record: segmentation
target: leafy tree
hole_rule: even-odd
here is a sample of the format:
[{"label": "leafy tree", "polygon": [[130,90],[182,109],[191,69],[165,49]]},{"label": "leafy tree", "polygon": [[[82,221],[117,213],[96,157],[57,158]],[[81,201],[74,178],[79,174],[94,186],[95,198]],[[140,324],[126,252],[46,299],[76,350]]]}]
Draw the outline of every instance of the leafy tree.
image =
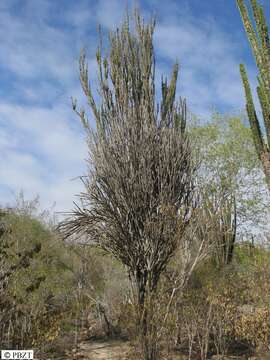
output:
[{"label": "leafy tree", "polygon": [[[1,231],[0,244],[0,291],[1,295],[0,304],[0,344],[8,348],[21,348],[35,345],[41,347],[55,338],[58,334],[58,328],[59,322],[69,307],[72,296],[73,286],[73,274],[70,266],[72,254],[67,254],[67,249],[60,241],[50,227],[33,214],[37,213],[38,199],[33,201],[19,201],[15,208],[1,209],[0,216]],[[22,195],[18,198],[22,200]]]},{"label": "leafy tree", "polygon": [[198,181],[206,196],[219,199],[231,197],[235,199],[237,222],[238,227],[237,232],[238,236],[247,236],[252,231],[256,232],[265,230],[266,221],[268,212],[269,198],[265,184],[264,177],[252,138],[252,132],[250,128],[246,126],[241,116],[224,116],[216,113],[208,123],[197,120],[192,123],[189,128],[189,132],[200,167],[197,176]]}]

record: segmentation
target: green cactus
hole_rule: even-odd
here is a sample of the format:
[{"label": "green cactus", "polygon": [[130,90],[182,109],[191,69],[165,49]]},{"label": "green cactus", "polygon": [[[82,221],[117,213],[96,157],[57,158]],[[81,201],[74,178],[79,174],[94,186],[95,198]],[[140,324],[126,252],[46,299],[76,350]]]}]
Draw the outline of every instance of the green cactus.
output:
[{"label": "green cactus", "polygon": [[247,74],[244,64],[240,64],[240,70],[246,97],[246,107],[257,153],[262,164],[269,190],[270,190],[270,45],[268,28],[264,14],[263,8],[257,2],[257,0],[250,0],[255,24],[255,28],[253,25],[246,6],[244,0],[237,0],[238,6],[247,35],[249,41],[251,46],[256,63],[259,71],[257,92],[262,112],[266,135],[266,139],[264,138],[257,115],[254,104]]}]

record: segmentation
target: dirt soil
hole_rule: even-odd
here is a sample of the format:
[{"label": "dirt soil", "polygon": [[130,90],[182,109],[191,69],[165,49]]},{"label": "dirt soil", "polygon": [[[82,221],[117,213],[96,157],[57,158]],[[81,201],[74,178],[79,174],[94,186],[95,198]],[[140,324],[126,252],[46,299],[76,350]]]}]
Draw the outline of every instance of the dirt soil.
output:
[{"label": "dirt soil", "polygon": [[74,358],[85,360],[124,360],[128,359],[128,355],[131,350],[131,348],[128,342],[119,341],[115,340],[116,341],[96,342],[98,341],[93,342],[89,341],[80,343],[79,348]]},{"label": "dirt soil", "polygon": [[[137,358],[134,354],[130,345],[129,342],[126,342],[119,340],[109,341],[102,341],[96,342],[87,341],[80,343],[78,350],[73,356],[73,359],[80,360],[137,360]],[[176,355],[170,359],[173,360],[182,360],[187,358],[178,355]]]},{"label": "dirt soil", "polygon": [[[136,355],[135,358],[131,346],[129,342],[120,340],[107,340],[101,341],[84,341],[79,344],[78,349],[64,359],[85,360],[136,360]],[[234,360],[238,359],[245,360],[270,360],[270,354],[264,354],[263,356],[245,357],[236,357],[238,356],[226,357],[220,358],[216,356],[213,357],[213,360]],[[188,358],[185,356],[176,354],[169,359],[176,360],[185,360]]]}]

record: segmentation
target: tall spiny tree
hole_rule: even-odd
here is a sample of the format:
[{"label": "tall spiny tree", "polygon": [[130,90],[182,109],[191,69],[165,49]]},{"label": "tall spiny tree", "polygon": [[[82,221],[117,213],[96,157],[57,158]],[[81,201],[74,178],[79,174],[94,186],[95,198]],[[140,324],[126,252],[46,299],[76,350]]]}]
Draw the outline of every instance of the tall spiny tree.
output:
[{"label": "tall spiny tree", "polygon": [[270,48],[268,28],[263,9],[257,2],[256,0],[251,0],[252,10],[255,23],[255,28],[253,25],[246,6],[244,0],[237,0],[238,5],[243,22],[253,53],[259,71],[257,92],[261,107],[266,135],[266,139],[264,138],[255,108],[251,90],[246,70],[243,64],[240,65],[240,71],[245,91],[246,101],[246,107],[257,153],[263,167],[268,187],[270,191]]},{"label": "tall spiny tree", "polygon": [[189,220],[192,203],[194,166],[191,157],[191,147],[185,131],[186,121],[186,108],[185,101],[176,99],[176,88],[178,72],[178,64],[174,65],[171,81],[161,80],[161,105],[156,104],[155,83],[155,57],[153,47],[154,20],[145,25],[137,12],[134,19],[135,30],[131,31],[128,17],[119,30],[109,34],[109,54],[103,57],[101,45],[98,49],[96,57],[98,66],[100,102],[96,102],[89,82],[88,71],[85,54],[80,55],[80,72],[81,84],[95,119],[96,129],[90,127],[84,110],[78,110],[74,100],[73,107],[79,116],[87,132],[90,159],[87,177],[83,178],[85,191],[80,197],[83,205],[76,207],[70,218],[60,226],[67,236],[74,234],[85,234],[91,240],[116,257],[126,266],[135,289],[138,314],[138,323],[144,360],[158,360],[158,350],[155,333],[159,330],[153,325],[152,316],[154,312],[152,299],[155,297],[160,277],[180,243]]}]

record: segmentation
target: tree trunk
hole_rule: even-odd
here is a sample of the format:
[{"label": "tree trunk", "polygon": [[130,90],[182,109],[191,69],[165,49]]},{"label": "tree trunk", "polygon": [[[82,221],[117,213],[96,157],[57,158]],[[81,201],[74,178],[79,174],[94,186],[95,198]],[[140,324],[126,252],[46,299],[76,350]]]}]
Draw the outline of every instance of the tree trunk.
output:
[{"label": "tree trunk", "polygon": [[137,289],[138,309],[139,307],[138,316],[138,332],[139,338],[142,354],[143,360],[159,360],[159,355],[157,339],[157,330],[154,317],[155,313],[154,304],[154,299],[156,292],[156,284],[153,283],[151,273],[147,271],[142,272],[137,272],[136,281]]}]

